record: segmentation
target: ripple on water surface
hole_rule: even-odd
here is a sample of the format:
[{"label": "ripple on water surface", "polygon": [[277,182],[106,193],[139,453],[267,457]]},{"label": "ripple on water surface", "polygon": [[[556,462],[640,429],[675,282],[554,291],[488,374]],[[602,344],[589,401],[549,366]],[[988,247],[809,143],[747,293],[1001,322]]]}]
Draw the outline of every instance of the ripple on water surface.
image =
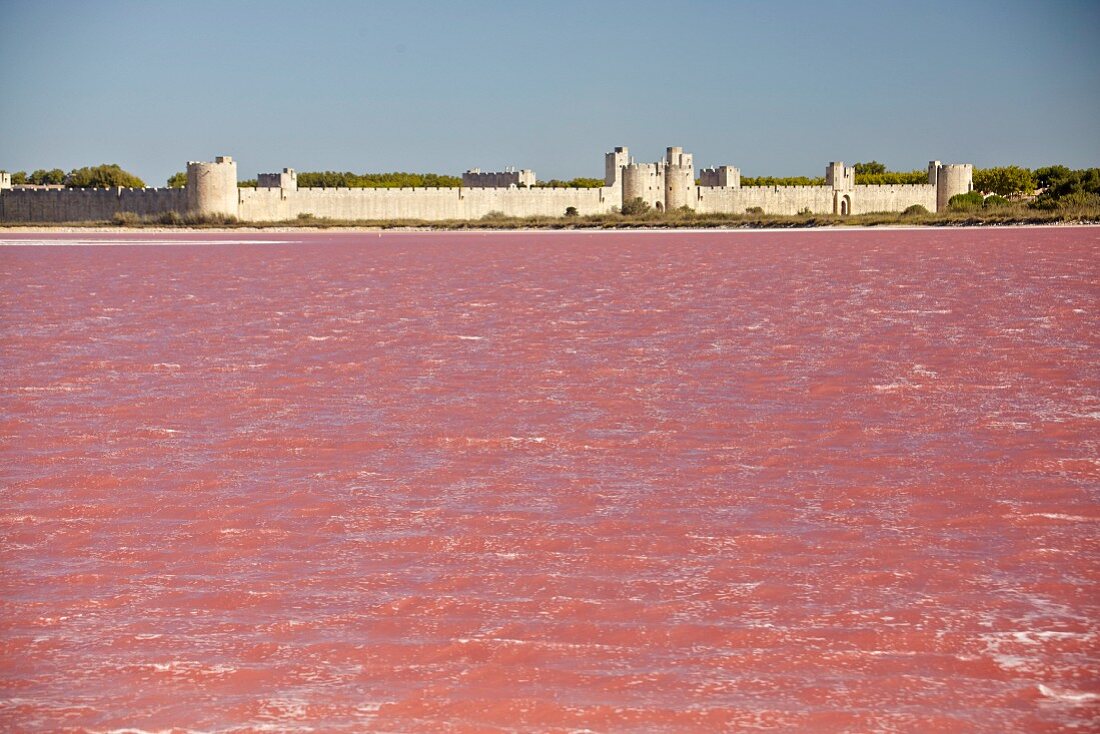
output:
[{"label": "ripple on water surface", "polygon": [[833,731],[1094,731],[1099,722],[1097,566],[1100,390],[1097,368],[1099,230],[1092,228],[1035,229],[771,233],[371,234],[171,235],[158,247],[125,246],[127,236],[9,237],[44,247],[0,247],[0,383],[3,466],[0,725],[13,731],[711,731],[747,729]]}]

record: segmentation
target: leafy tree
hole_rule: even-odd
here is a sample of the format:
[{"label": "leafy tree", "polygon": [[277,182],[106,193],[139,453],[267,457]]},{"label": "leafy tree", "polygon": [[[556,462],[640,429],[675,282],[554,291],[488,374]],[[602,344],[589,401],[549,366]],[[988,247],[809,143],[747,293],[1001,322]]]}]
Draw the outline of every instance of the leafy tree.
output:
[{"label": "leafy tree", "polygon": [[645,213],[650,210],[650,204],[640,197],[637,197],[623,203],[621,210],[621,214],[628,216],[640,215]]},{"label": "leafy tree", "polygon": [[1037,169],[1033,171],[1033,177],[1037,187],[1045,189],[1055,185],[1068,178],[1072,175],[1073,171],[1064,165],[1055,165]]},{"label": "leafy tree", "polygon": [[238,188],[257,188],[257,179],[246,179],[244,180],[240,180],[237,184]]},{"label": "leafy tree", "polygon": [[12,172],[11,180],[13,185],[23,185],[27,183],[27,173],[23,171]]},{"label": "leafy tree", "polygon": [[567,181],[557,179],[553,179],[546,181],[540,181],[535,184],[535,188],[596,188],[603,187],[605,183],[604,179],[579,177]]},{"label": "leafy tree", "polygon": [[460,187],[462,182],[460,177],[429,173],[414,173],[402,172],[357,174],[350,172],[299,172],[297,177],[299,188],[387,188],[410,187]]},{"label": "leafy tree", "polygon": [[818,177],[812,178],[803,176],[797,177],[743,177],[741,179],[742,186],[817,186],[825,185],[825,177]]},{"label": "leafy tree", "polygon": [[27,178],[27,182],[36,185],[60,185],[65,183],[65,174],[63,170],[57,168],[48,171],[43,169],[39,169],[31,173]]},{"label": "leafy tree", "polygon": [[1005,196],[1016,193],[1030,193],[1035,190],[1035,182],[1030,170],[1017,166],[1009,166],[981,169],[975,169],[973,176],[975,189],[986,192],[991,192],[1001,196]]},{"label": "leafy tree", "polygon": [[854,166],[855,174],[858,176],[869,174],[883,174],[887,172],[885,165],[874,160],[865,163],[859,162],[855,163]]},{"label": "leafy tree", "polygon": [[182,188],[186,186],[187,180],[186,172],[181,171],[173,174],[167,179],[167,186],[171,188]]},{"label": "leafy tree", "polygon": [[856,185],[893,185],[926,184],[928,180],[928,172],[923,170],[915,170],[908,172],[885,172],[879,173],[857,174]]},{"label": "leafy tree", "polygon": [[1090,168],[1065,172],[1059,171],[1049,177],[1047,188],[1035,203],[1040,208],[1054,208],[1062,206],[1095,206],[1100,200],[1100,168]]},{"label": "leafy tree", "polygon": [[138,177],[122,169],[116,164],[105,164],[97,166],[74,169],[67,175],[65,182],[69,188],[99,188],[126,187],[141,188],[145,186],[144,182]]}]

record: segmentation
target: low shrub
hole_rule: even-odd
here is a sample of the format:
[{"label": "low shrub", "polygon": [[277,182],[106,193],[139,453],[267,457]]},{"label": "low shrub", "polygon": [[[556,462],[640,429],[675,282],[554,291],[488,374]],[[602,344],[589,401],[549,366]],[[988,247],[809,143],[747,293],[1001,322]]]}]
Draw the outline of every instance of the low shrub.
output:
[{"label": "low shrub", "polygon": [[923,206],[919,204],[915,204],[906,208],[902,213],[903,216],[911,216],[928,215],[930,212]]},{"label": "low shrub", "polygon": [[1094,210],[1100,207],[1100,194],[1081,191],[1078,191],[1065,195],[1056,201],[1056,208],[1061,209],[1089,209]]},{"label": "low shrub", "polygon": [[948,203],[950,211],[959,211],[966,212],[981,208],[984,204],[984,199],[981,193],[976,191],[971,191],[967,193],[956,195],[950,198]]},{"label": "low shrub", "polygon": [[993,208],[1005,206],[1010,203],[1007,198],[997,195],[992,195],[985,198],[983,205],[986,208]]},{"label": "low shrub", "polygon": [[117,212],[113,215],[112,220],[113,224],[120,226],[134,226],[142,223],[142,217],[136,213],[135,212],[123,212]]},{"label": "low shrub", "polygon": [[573,206],[570,206],[566,208],[564,216],[569,217],[577,217],[579,214],[577,207]]},{"label": "low shrub", "polygon": [[637,197],[629,201],[624,202],[621,209],[621,213],[626,216],[635,216],[644,214],[650,210],[650,204],[640,197]]},{"label": "low shrub", "polygon": [[746,214],[753,214],[757,215],[765,213],[764,212],[763,208],[758,206],[752,206],[754,207],[749,207],[745,209]]},{"label": "low shrub", "polygon": [[238,221],[236,216],[217,214],[205,214],[189,213],[181,217],[183,224],[192,225],[223,225],[234,224]]}]

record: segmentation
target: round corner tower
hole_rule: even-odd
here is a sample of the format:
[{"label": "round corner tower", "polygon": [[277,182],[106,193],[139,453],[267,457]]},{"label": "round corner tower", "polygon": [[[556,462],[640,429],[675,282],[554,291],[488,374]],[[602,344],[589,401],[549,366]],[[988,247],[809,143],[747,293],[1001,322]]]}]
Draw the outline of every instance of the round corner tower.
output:
[{"label": "round corner tower", "polygon": [[695,181],[693,161],[693,155],[683,152],[683,147],[669,147],[666,152],[664,189],[665,199],[665,210],[670,212],[685,207],[692,208]]},{"label": "round corner tower", "polygon": [[187,162],[187,175],[186,198],[188,212],[204,216],[228,216],[237,217],[239,213],[239,196],[237,186],[237,164],[230,156],[219,156],[212,162]]},{"label": "round corner tower", "polygon": [[973,164],[943,164],[938,167],[936,178],[936,211],[942,212],[947,210],[949,201],[953,196],[970,192],[973,188]]},{"label": "round corner tower", "polygon": [[651,207],[658,208],[664,205],[662,193],[663,167],[660,163],[636,163],[632,162],[622,168],[622,203],[626,205],[638,197]]}]

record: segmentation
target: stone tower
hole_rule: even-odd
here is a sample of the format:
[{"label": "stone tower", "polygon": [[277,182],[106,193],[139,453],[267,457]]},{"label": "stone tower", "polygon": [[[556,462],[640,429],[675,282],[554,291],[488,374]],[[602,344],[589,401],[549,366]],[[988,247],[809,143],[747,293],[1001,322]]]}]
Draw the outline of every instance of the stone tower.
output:
[{"label": "stone tower", "polygon": [[605,186],[612,187],[622,185],[621,172],[624,167],[629,164],[629,156],[627,147],[615,147],[613,151],[605,154]]},{"label": "stone tower", "polygon": [[733,166],[726,165],[724,166],[716,166],[699,170],[700,186],[709,187],[736,188],[740,188],[740,170]]},{"label": "stone tower", "polygon": [[967,193],[973,189],[973,164],[944,164],[938,166],[936,177],[936,212],[946,212],[950,198],[956,195]]},{"label": "stone tower", "polygon": [[653,208],[660,209],[664,207],[664,163],[656,163],[642,164],[631,162],[622,169],[622,202],[625,204],[639,197]]},{"label": "stone tower", "polygon": [[836,190],[850,191],[854,189],[855,181],[855,171],[854,167],[846,167],[843,162],[837,161],[829,163],[826,169],[826,185]]},{"label": "stone tower", "polygon": [[292,168],[284,168],[280,173],[261,173],[257,174],[257,188],[280,188],[285,190],[296,191],[298,187],[296,171]]},{"label": "stone tower", "polygon": [[213,163],[192,161],[187,164],[186,200],[188,213],[204,216],[228,216],[237,217],[239,213],[239,196],[237,188],[237,164],[230,156],[218,156]]},{"label": "stone tower", "polygon": [[669,147],[666,152],[664,190],[664,205],[666,211],[673,211],[685,206],[692,207],[694,202],[695,182],[693,159],[692,154],[684,153],[682,147]]},{"label": "stone tower", "polygon": [[928,183],[934,187],[937,186],[938,176],[939,169],[942,165],[940,161],[935,160],[928,163]]}]

